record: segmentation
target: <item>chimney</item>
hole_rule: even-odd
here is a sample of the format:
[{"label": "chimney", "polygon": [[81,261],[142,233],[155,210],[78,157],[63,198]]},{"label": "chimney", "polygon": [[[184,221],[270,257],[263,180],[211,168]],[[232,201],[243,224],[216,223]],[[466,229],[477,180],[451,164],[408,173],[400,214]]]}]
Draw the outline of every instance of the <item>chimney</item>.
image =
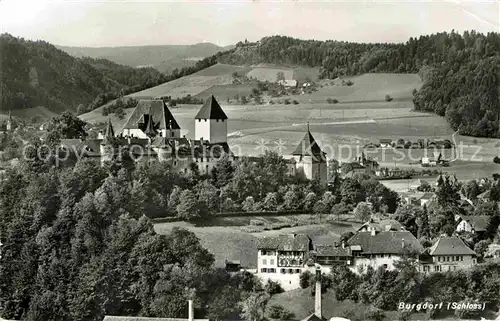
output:
[{"label": "chimney", "polygon": [[315,314],[318,318],[322,319],[322,306],[321,281],[321,271],[320,267],[316,267],[316,276],[315,297]]},{"label": "chimney", "polygon": [[402,247],[404,250],[405,245],[405,241],[403,237],[402,241],[401,245],[402,243]]},{"label": "chimney", "polygon": [[188,300],[188,321],[193,321],[194,319],[194,313],[193,300]]}]

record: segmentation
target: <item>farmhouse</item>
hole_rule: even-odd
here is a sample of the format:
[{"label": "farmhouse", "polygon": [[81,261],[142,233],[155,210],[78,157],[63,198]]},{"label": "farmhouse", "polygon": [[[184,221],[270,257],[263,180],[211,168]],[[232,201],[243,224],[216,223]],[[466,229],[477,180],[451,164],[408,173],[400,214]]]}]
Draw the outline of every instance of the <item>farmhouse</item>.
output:
[{"label": "farmhouse", "polygon": [[310,252],[313,248],[312,240],[306,234],[286,234],[273,237],[266,237],[259,240],[258,249],[257,275],[264,281],[269,279],[280,283],[285,290],[289,290],[299,288],[299,276],[304,270],[306,261],[308,260]]},{"label": "farmhouse", "polygon": [[465,216],[463,215],[458,217],[458,223],[456,227],[456,232],[470,232],[476,234],[485,233],[490,217],[486,215],[472,216]]},{"label": "farmhouse", "polygon": [[285,80],[282,80],[278,81],[278,84],[288,88],[295,88],[299,85],[298,84],[297,80],[289,79]]},{"label": "farmhouse", "polygon": [[435,193],[431,192],[403,192],[399,193],[401,200],[404,204],[421,206],[428,205],[434,199],[436,198]]},{"label": "farmhouse", "polygon": [[459,269],[466,269],[471,267],[476,264],[476,253],[465,245],[465,244],[459,237],[455,236],[450,237],[446,236],[442,236],[436,242],[421,258],[421,264],[419,268],[421,272],[427,273],[432,272],[440,272],[451,271]]}]

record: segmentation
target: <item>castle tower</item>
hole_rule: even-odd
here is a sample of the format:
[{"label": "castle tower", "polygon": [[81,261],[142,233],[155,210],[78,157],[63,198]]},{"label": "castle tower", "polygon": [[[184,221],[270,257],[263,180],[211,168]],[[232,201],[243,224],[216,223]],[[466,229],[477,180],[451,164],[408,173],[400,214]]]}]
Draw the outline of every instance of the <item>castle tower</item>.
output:
[{"label": "castle tower", "polygon": [[227,120],[228,118],[213,95],[207,99],[195,117],[195,139],[198,140],[202,139],[204,140],[208,140],[210,144],[227,143]]},{"label": "castle tower", "polygon": [[309,129],[309,123],[307,126],[307,132],[302,140],[292,154],[296,162],[296,173],[310,180],[318,179],[322,187],[327,185],[327,165],[326,154],[324,153],[316,142]]},{"label": "castle tower", "polygon": [[108,117],[108,123],[105,132],[104,138],[101,142],[100,147],[101,161],[101,165],[108,161],[111,161],[115,155],[114,155],[116,151],[116,146],[112,145],[116,142],[114,142],[115,136],[114,129],[112,125],[111,121]]}]

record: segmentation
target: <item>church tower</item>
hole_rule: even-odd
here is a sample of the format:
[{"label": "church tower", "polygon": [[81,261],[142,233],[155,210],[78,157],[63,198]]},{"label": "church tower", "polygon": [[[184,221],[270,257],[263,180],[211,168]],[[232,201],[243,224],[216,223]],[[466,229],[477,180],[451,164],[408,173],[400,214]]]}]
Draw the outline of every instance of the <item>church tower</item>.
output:
[{"label": "church tower", "polygon": [[213,95],[207,99],[195,117],[195,137],[196,141],[201,139],[209,141],[210,144],[214,144],[227,143],[227,122],[228,118]]},{"label": "church tower", "polygon": [[298,175],[301,175],[309,180],[318,179],[322,187],[326,186],[327,182],[327,166],[326,153],[324,153],[316,142],[309,129],[309,123],[307,126],[307,132],[302,140],[292,154],[296,162],[296,171]]}]

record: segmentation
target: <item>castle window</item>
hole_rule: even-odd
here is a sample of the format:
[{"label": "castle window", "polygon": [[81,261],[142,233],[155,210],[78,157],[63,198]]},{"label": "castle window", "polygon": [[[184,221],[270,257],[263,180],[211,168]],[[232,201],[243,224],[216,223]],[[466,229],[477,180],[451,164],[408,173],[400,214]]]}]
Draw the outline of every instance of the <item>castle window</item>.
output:
[{"label": "castle window", "polygon": [[177,161],[175,161],[173,162],[174,166],[177,166]]},{"label": "castle window", "polygon": [[205,123],[207,120],[208,119],[204,119]]},{"label": "castle window", "polygon": [[198,122],[201,122],[201,119],[198,119]]}]

